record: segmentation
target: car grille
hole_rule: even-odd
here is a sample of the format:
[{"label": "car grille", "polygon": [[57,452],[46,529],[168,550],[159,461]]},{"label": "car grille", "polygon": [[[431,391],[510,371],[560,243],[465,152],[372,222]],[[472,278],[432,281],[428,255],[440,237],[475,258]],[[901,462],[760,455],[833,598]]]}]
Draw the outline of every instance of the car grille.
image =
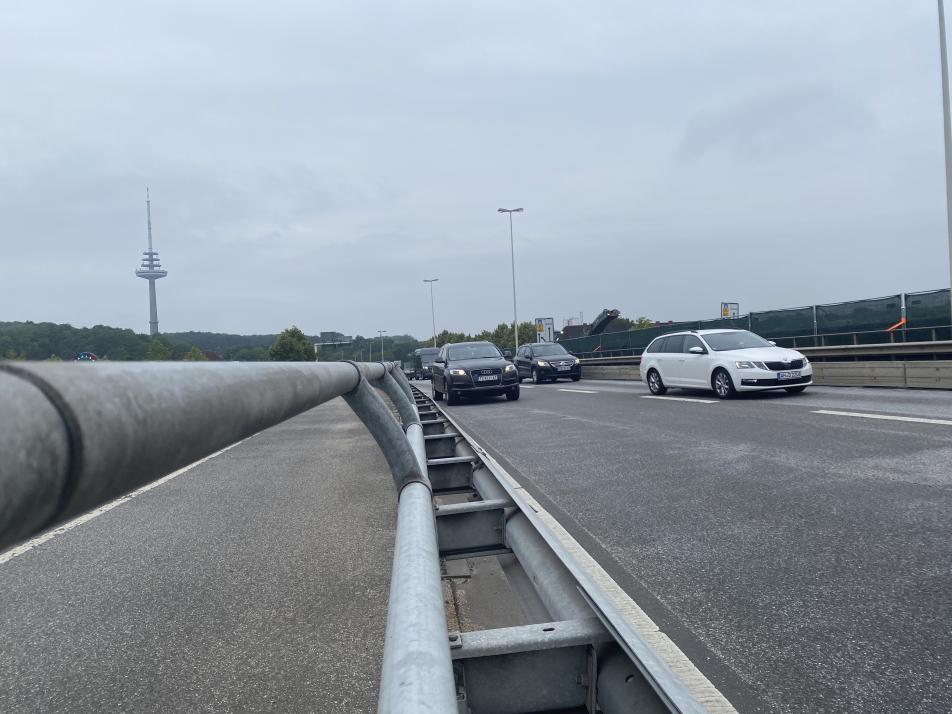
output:
[{"label": "car grille", "polygon": [[555,367],[570,367],[574,365],[574,361],[566,360],[561,360],[557,361],[551,361],[550,364]]},{"label": "car grille", "polygon": [[471,370],[470,373],[477,376],[501,375],[502,370],[497,368],[492,369],[479,369]]},{"label": "car grille", "polygon": [[796,359],[787,363],[779,361],[775,361],[765,362],[767,369],[779,371],[794,369],[801,369],[803,366],[803,359]]}]

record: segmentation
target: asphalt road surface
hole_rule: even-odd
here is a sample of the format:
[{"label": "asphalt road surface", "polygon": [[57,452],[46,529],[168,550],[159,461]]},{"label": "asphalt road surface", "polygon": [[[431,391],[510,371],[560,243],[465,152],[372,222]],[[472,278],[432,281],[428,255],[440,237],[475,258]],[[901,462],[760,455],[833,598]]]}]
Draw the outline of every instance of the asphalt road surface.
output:
[{"label": "asphalt road surface", "polygon": [[812,387],[802,394],[768,393],[719,402],[709,393],[671,389],[666,398],[651,397],[641,383],[582,381],[524,387],[518,403],[499,398],[457,405],[447,410],[554,514],[664,629],[741,711],[824,712],[952,712],[952,392]]}]

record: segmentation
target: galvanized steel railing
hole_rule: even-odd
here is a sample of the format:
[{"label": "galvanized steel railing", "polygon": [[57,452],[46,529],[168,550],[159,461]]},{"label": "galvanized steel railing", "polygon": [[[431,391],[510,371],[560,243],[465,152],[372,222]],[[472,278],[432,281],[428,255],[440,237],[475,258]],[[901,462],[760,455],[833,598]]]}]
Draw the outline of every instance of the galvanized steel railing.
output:
[{"label": "galvanized steel railing", "polygon": [[[3,363],[0,370],[0,550],[124,494],[226,446],[334,398],[343,396],[375,437],[389,463],[398,492],[398,518],[380,693],[380,712],[447,712],[456,710],[456,696],[442,596],[438,553],[422,429],[406,378],[389,364],[321,363],[238,364],[59,364]],[[403,429],[370,383],[380,386],[397,406],[403,420]]]}]

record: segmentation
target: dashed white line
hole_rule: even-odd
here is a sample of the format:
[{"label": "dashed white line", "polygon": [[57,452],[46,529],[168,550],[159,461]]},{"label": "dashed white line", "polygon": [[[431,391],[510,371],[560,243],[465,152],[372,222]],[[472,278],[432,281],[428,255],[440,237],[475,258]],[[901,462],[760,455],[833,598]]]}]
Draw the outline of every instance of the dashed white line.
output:
[{"label": "dashed white line", "polygon": [[565,392],[577,393],[590,394],[595,394],[599,393],[598,391],[588,390],[574,389],[560,388],[556,391]]},{"label": "dashed white line", "polygon": [[650,395],[644,395],[640,398],[655,400],[663,400],[678,401],[699,403],[706,404],[713,404],[717,403],[717,400],[709,400],[696,398]]},{"label": "dashed white line", "polygon": [[871,419],[918,423],[952,426],[952,420],[937,419],[918,417],[908,417],[867,413],[852,412],[828,410],[814,410],[813,413],[819,414],[843,416]]},{"label": "dashed white line", "polygon": [[179,476],[221,454],[241,444],[243,440],[237,442],[133,491],[102,506],[79,516],[22,544],[0,554],[0,566],[11,560],[56,537],[103,514],[124,503]]}]

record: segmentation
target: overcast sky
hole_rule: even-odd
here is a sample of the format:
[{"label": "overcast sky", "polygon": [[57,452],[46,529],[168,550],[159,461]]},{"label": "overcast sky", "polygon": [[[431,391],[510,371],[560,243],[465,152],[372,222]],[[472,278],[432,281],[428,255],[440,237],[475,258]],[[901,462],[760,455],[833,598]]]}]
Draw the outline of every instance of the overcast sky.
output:
[{"label": "overcast sky", "polygon": [[614,2],[286,2],[3,0],[0,17],[0,319],[115,325],[148,332],[147,283],[133,275],[146,241],[144,193],[151,186],[155,244],[170,275],[158,283],[160,329],[273,333],[293,323],[310,332],[431,334],[427,278],[436,278],[436,327],[471,332],[513,318],[508,224],[496,207],[526,207],[514,220],[519,318],[593,316],[605,306],[661,320],[716,317],[721,300],[738,301],[743,312],[949,286],[937,21],[935,0],[702,0]]}]

